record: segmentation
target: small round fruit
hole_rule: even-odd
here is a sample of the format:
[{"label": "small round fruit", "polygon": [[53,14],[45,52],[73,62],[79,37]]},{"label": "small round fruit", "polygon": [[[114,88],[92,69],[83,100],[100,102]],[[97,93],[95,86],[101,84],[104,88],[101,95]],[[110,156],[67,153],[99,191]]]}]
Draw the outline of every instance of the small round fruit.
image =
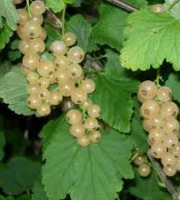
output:
[{"label": "small round fruit", "polygon": [[33,83],[30,84],[27,86],[27,90],[29,94],[38,94],[40,89],[39,85],[36,83],[31,84]]},{"label": "small round fruit", "polygon": [[83,106],[83,107],[86,111],[91,104],[92,106],[92,101],[89,99],[87,99],[82,106]]},{"label": "small round fruit", "polygon": [[29,46],[30,50],[31,50],[37,53],[43,53],[45,49],[45,44],[43,40],[38,38],[36,38],[29,41]]},{"label": "small round fruit", "polygon": [[62,112],[63,111],[65,112],[73,108],[74,106],[74,104],[70,98],[64,98],[60,105],[61,105]]},{"label": "small round fruit", "polygon": [[70,65],[68,70],[71,78],[74,79],[75,79],[81,76],[83,72],[82,69],[82,68],[79,64],[75,63],[74,63]]},{"label": "small round fruit", "polygon": [[164,133],[162,129],[158,128],[154,128],[152,129],[151,129],[149,133],[148,138],[151,144],[151,145],[158,142],[159,143],[161,143],[164,137]]},{"label": "small round fruit", "polygon": [[175,166],[171,167],[164,167],[163,170],[166,175],[170,177],[174,176],[176,174],[176,170]]},{"label": "small round fruit", "polygon": [[75,34],[71,32],[66,32],[68,33],[65,33],[64,37],[64,41],[68,47],[71,46],[73,46],[76,42],[76,35]]},{"label": "small round fruit", "polygon": [[155,13],[161,13],[165,11],[163,4],[156,4],[152,6],[151,5],[151,10]]},{"label": "small round fruit", "polygon": [[70,79],[70,81],[68,81],[64,83],[60,84],[59,89],[61,92],[63,96],[67,97],[71,96],[71,94],[75,87],[74,82],[73,83]]},{"label": "small round fruit", "polygon": [[47,36],[46,30],[43,28],[41,28],[41,32],[39,36],[40,39],[45,40]]},{"label": "small round fruit", "polygon": [[161,143],[156,143],[152,145],[151,150],[151,155],[155,158],[161,158],[165,155],[166,151],[166,147]]},{"label": "small round fruit", "polygon": [[159,114],[160,108],[159,104],[154,100],[149,100],[145,101],[142,105],[140,110],[141,112],[142,117],[143,117],[147,119],[149,119],[153,117],[154,116]]},{"label": "small round fruit", "polygon": [[163,166],[168,167],[174,167],[176,163],[176,160],[173,154],[171,153],[166,153],[161,159],[161,161],[163,165]]},{"label": "small round fruit", "polygon": [[63,70],[67,70],[69,66],[69,61],[67,57],[62,55],[58,55],[60,56],[56,57],[54,62],[55,64],[56,69],[59,70],[57,69]]},{"label": "small round fruit", "polygon": [[24,31],[27,36],[28,37],[32,39],[34,38],[38,38],[40,35],[42,30],[41,26],[37,23],[31,20],[32,21],[27,22],[24,27]]},{"label": "small round fruit", "polygon": [[20,39],[26,40],[30,39],[29,38],[25,31],[24,32],[24,27],[25,26],[19,25],[17,28],[16,32]]},{"label": "small round fruit", "polygon": [[85,135],[77,139],[77,143],[81,146],[84,147],[88,147],[90,144],[90,139]]},{"label": "small round fruit", "polygon": [[68,56],[69,60],[73,63],[80,63],[84,60],[85,54],[85,53],[82,48],[78,46],[75,46],[71,48],[68,52]]},{"label": "small round fruit", "polygon": [[164,118],[159,114],[157,115],[153,115],[155,116],[151,117],[149,123],[151,124],[151,128],[158,128],[163,129],[165,125],[165,123],[166,123]]},{"label": "small round fruit", "polygon": [[177,117],[179,110],[177,105],[173,102],[166,102],[161,105],[161,109],[160,112],[162,116],[166,118],[167,117]]},{"label": "small round fruit", "polygon": [[85,91],[86,90],[87,93],[89,94],[94,92],[96,87],[96,85],[94,81],[90,79],[86,79],[82,81],[82,87]]},{"label": "small round fruit", "polygon": [[164,146],[168,148],[172,148],[174,146],[178,144],[178,139],[176,135],[168,135],[164,137],[163,142]]},{"label": "small round fruit", "polygon": [[69,124],[73,125],[82,123],[83,118],[82,114],[79,110],[75,109],[71,109],[73,110],[69,110],[66,115],[66,118]]},{"label": "small round fruit", "polygon": [[40,87],[43,88],[48,88],[50,84],[50,82],[48,78],[49,77],[45,78],[47,77],[41,77],[38,81]]},{"label": "small round fruit", "polygon": [[40,15],[44,13],[46,9],[46,7],[44,3],[42,2],[44,1],[35,0],[37,1],[33,1],[30,6],[31,13],[34,15]]},{"label": "small round fruit", "polygon": [[85,103],[85,102],[87,99],[87,95],[86,91],[82,88],[75,88],[72,92],[71,94],[71,98],[73,102],[73,103],[77,104],[81,104]]},{"label": "small round fruit", "polygon": [[39,93],[38,95],[39,99],[44,100],[48,100],[50,95],[50,91],[48,89],[44,88],[40,88]]},{"label": "small round fruit", "polygon": [[25,55],[24,56],[22,61],[23,65],[23,66],[32,71],[33,71],[38,67],[39,63],[39,57],[36,53],[30,52]]},{"label": "small round fruit", "polygon": [[171,149],[173,154],[177,157],[180,157],[180,143],[179,141],[177,145],[176,143],[176,145],[171,148],[173,149]]},{"label": "small round fruit", "polygon": [[66,70],[62,70],[60,69],[58,70],[57,70],[55,74],[55,78],[56,82],[60,84],[65,83],[67,83],[70,79],[70,77],[67,71]]},{"label": "small round fruit", "polygon": [[58,91],[52,91],[50,94],[49,101],[50,105],[54,105],[53,106],[60,104],[62,102],[63,98],[62,94]]},{"label": "small round fruit", "polygon": [[58,40],[56,41],[55,41],[51,44],[50,49],[52,53],[53,55],[54,53],[54,56],[64,55],[66,53],[67,49],[66,44],[63,42]]},{"label": "small round fruit", "polygon": [[146,160],[147,160],[145,156],[138,155],[133,161],[134,164],[138,166],[139,166],[146,162]]},{"label": "small round fruit", "polygon": [[70,131],[71,135],[77,138],[83,137],[85,134],[85,129],[82,124],[75,124],[70,127]]},{"label": "small round fruit", "polygon": [[55,67],[53,62],[51,61],[44,61],[46,60],[42,61],[39,63],[38,69],[38,73],[43,77],[47,77],[48,78],[50,74],[51,74],[55,71]]},{"label": "small round fruit", "polygon": [[101,109],[99,105],[91,104],[93,105],[89,105],[87,111],[89,116],[93,118],[98,118],[100,115]]},{"label": "small round fruit", "polygon": [[101,135],[100,131],[92,131],[89,136],[89,137],[91,141],[92,142],[96,143],[100,141],[101,137]]},{"label": "small round fruit", "polygon": [[99,129],[99,124],[97,120],[93,118],[89,118],[91,117],[87,118],[84,122],[84,126],[86,130],[87,129],[89,131],[93,131],[97,129],[98,127]]},{"label": "small round fruit", "polygon": [[45,103],[41,104],[37,109],[37,114],[42,117],[49,115],[51,112],[51,108],[49,104]]},{"label": "small round fruit", "polygon": [[41,25],[43,24],[43,16],[41,15],[33,15],[31,19],[33,21]]},{"label": "small round fruit", "polygon": [[167,134],[177,135],[179,132],[179,127],[180,129],[179,125],[179,121],[172,117],[168,117],[170,118],[166,118],[165,122],[164,129]]},{"label": "small round fruit", "polygon": [[163,87],[162,87],[158,90],[157,94],[157,98],[162,102],[167,102],[171,100],[172,98],[172,93],[171,89],[165,86]]},{"label": "small round fruit", "polygon": [[144,177],[148,177],[150,174],[151,173],[151,169],[149,165],[145,163],[141,165],[140,165],[138,169],[138,172],[140,176]]},{"label": "small round fruit", "polygon": [[34,109],[36,109],[40,107],[41,105],[41,101],[38,97],[37,95],[33,94],[31,94],[28,98],[27,100],[29,108]]},{"label": "small round fruit", "polygon": [[31,72],[27,74],[27,79],[29,83],[37,83],[39,79],[39,75],[35,72]]},{"label": "small round fruit", "polygon": [[19,15],[19,17],[18,24],[23,25],[24,25],[29,21],[29,17],[27,11],[24,9],[18,9],[17,11]]},{"label": "small round fruit", "polygon": [[21,40],[19,43],[19,50],[20,50],[22,54],[24,54],[28,53],[30,45],[29,47],[29,40]]},{"label": "small round fruit", "polygon": [[142,82],[139,88],[139,96],[144,99],[147,100],[153,99],[156,95],[158,90],[158,89],[155,83],[151,81],[147,80],[147,81]]}]

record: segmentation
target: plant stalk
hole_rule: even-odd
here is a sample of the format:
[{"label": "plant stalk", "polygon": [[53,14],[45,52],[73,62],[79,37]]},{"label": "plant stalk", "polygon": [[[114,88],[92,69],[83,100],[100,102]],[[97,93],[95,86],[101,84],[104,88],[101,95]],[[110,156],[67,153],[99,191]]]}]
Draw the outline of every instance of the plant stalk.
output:
[{"label": "plant stalk", "polygon": [[180,0],[173,0],[175,1],[171,4],[170,5],[167,10],[168,11],[170,11],[176,4],[180,2]]}]

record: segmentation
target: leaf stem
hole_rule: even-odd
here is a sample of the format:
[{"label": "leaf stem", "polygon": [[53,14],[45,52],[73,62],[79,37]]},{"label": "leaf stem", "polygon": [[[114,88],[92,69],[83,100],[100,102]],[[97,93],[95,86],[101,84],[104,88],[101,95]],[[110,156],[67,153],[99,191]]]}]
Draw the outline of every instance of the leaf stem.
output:
[{"label": "leaf stem", "polygon": [[32,16],[30,8],[30,4],[29,0],[26,0],[27,9],[29,17],[32,18]]},{"label": "leaf stem", "polygon": [[109,2],[116,5],[121,8],[125,9],[127,11],[134,12],[138,10],[139,9],[135,7],[129,4],[128,4],[121,0],[106,0]]},{"label": "leaf stem", "polygon": [[67,5],[65,5],[62,13],[62,37],[64,37],[65,31],[65,22],[66,24],[65,18]]},{"label": "leaf stem", "polygon": [[180,0],[173,0],[175,1],[171,4],[170,5],[167,10],[168,11],[170,11],[176,4],[180,2]]}]

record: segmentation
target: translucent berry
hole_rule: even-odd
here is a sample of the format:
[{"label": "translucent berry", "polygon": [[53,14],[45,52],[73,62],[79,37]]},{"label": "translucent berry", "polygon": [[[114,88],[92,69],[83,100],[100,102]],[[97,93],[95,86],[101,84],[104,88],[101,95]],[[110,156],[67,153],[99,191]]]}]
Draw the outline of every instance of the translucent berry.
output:
[{"label": "translucent berry", "polygon": [[133,161],[134,164],[138,166],[139,166],[146,162],[146,160],[147,160],[145,156],[138,155]]},{"label": "translucent berry", "polygon": [[99,129],[99,124],[97,120],[93,118],[90,118],[90,117],[86,119],[84,123],[84,127],[89,131],[93,131],[97,129],[98,127]]},{"label": "translucent berry", "polygon": [[29,51],[29,46],[30,48],[29,44],[29,40],[21,40],[19,43],[19,50],[20,50],[22,54],[27,54]]},{"label": "translucent berry", "polygon": [[151,5],[151,10],[156,13],[161,13],[165,11],[163,4],[156,4],[152,6]]},{"label": "translucent berry", "polygon": [[149,176],[151,172],[151,169],[149,165],[145,163],[141,165],[140,165],[138,169],[138,172],[140,176],[145,177]]},{"label": "translucent berry", "polygon": [[55,105],[53,106],[60,104],[62,102],[63,98],[62,94],[58,91],[52,91],[50,94],[49,101],[50,105]]},{"label": "translucent berry", "polygon": [[85,103],[85,102],[87,99],[87,92],[82,88],[76,88],[72,91],[71,96],[71,98],[73,102],[73,103],[77,104],[81,104]]},{"label": "translucent berry", "polygon": [[68,82],[70,79],[69,73],[65,70],[57,70],[57,72],[55,74],[56,78],[55,76],[56,82],[58,82],[60,84]]},{"label": "translucent berry", "polygon": [[70,65],[68,70],[69,70],[70,77],[74,79],[80,77],[82,73],[82,69],[80,65],[75,63],[74,63]]},{"label": "translucent berry", "polygon": [[55,71],[55,67],[53,62],[51,61],[44,61],[46,60],[42,61],[39,63],[38,69],[38,73],[43,77],[49,77],[49,75],[53,73]]},{"label": "translucent berry", "polygon": [[83,118],[82,114],[79,110],[75,109],[71,109],[73,110],[69,110],[66,115],[66,118],[69,124],[73,125],[82,123]]},{"label": "translucent berry", "polygon": [[24,28],[24,32],[28,37],[34,39],[32,38],[36,38],[40,36],[42,30],[40,25],[37,23],[31,20],[32,21],[30,21],[26,23]]},{"label": "translucent berry", "polygon": [[166,147],[161,143],[156,143],[152,145],[151,150],[151,155],[156,158],[161,158],[165,155],[166,151]]},{"label": "translucent berry", "polygon": [[18,24],[23,25],[24,25],[29,21],[29,17],[27,11],[24,9],[18,9],[17,11],[19,15],[19,17]]},{"label": "translucent berry", "polygon": [[31,50],[37,53],[43,53],[45,49],[45,44],[43,40],[38,38],[36,38],[31,40],[30,39],[29,46],[30,50]]},{"label": "translucent berry", "polygon": [[64,41],[68,47],[71,46],[73,46],[76,42],[76,35],[75,34],[71,32],[67,32],[66,34],[65,32]]},{"label": "translucent berry", "polygon": [[72,136],[79,138],[83,136],[84,136],[85,132],[85,129],[82,124],[75,124],[70,127],[70,132]]},{"label": "translucent berry", "polygon": [[139,88],[139,94],[140,98],[142,98],[146,100],[148,100],[152,99],[156,96],[158,89],[154,82],[150,81],[145,81],[142,83],[141,84]]},{"label": "translucent berry", "polygon": [[29,70],[33,71],[38,67],[39,63],[39,57],[36,53],[30,52],[25,55],[24,56],[22,62],[24,67],[28,68]]},{"label": "translucent berry", "polygon": [[69,60],[73,63],[80,63],[84,60],[85,54],[85,53],[81,47],[77,46],[73,47],[69,50],[68,55]]},{"label": "translucent berry", "polygon": [[88,147],[90,144],[90,139],[85,135],[77,139],[77,143],[81,146],[84,147]]},{"label": "translucent berry", "polygon": [[167,103],[163,103],[161,106],[161,108],[160,112],[162,116],[166,118],[167,117],[177,117],[179,110],[177,105],[173,102],[165,102]]},{"label": "translucent berry", "polygon": [[94,81],[90,79],[86,79],[82,81],[82,87],[85,91],[86,89],[86,91],[88,94],[94,92],[96,87],[96,85]]},{"label": "translucent berry", "polygon": [[157,94],[157,98],[162,102],[166,102],[170,101],[172,97],[172,93],[171,89],[165,86],[163,87],[162,87],[158,90]]},{"label": "translucent berry", "polygon": [[43,24],[43,16],[41,15],[33,15],[31,19],[33,21],[41,25]]},{"label": "translucent berry", "polygon": [[27,74],[27,79],[29,83],[37,83],[39,79],[39,75],[35,72],[31,72]]},{"label": "translucent berry", "polygon": [[47,78],[43,77],[41,77],[38,81],[40,87],[43,88],[48,88],[50,84],[50,82],[48,78],[47,76]]},{"label": "translucent berry", "polygon": [[61,55],[57,57],[56,56],[54,63],[55,61],[55,65],[57,69],[63,70],[67,70],[69,65],[69,59],[68,61],[67,57]]},{"label": "translucent berry", "polygon": [[154,116],[159,114],[160,108],[159,104],[154,100],[148,100],[144,102],[141,107],[141,113],[142,117],[149,119],[150,118]]},{"label": "translucent berry", "polygon": [[171,153],[167,153],[162,157],[161,161],[163,165],[163,166],[168,167],[174,167],[176,163],[176,160],[173,154]]},{"label": "translucent berry", "polygon": [[75,87],[74,82],[73,83],[70,79],[70,81],[65,82],[61,84],[60,84],[59,88],[63,96],[67,97],[71,96],[72,91],[76,88]]},{"label": "translucent berry", "polygon": [[89,116],[93,118],[98,118],[100,115],[101,109],[99,105],[91,104],[93,105],[89,105],[87,111]]},{"label": "translucent berry", "polygon": [[66,53],[67,49],[66,44],[64,42],[60,41],[54,41],[51,45],[50,50],[51,48],[51,52],[56,56],[63,55]]},{"label": "translucent berry", "polygon": [[38,115],[43,117],[49,115],[51,112],[51,108],[49,104],[45,103],[41,104],[37,109],[37,113]]},{"label": "translucent berry", "polygon": [[96,143],[100,141],[101,137],[101,135],[100,131],[92,131],[89,136],[89,137],[91,141],[92,142]]},{"label": "translucent berry", "polygon": [[33,109],[37,109],[40,105],[41,107],[41,101],[38,97],[37,95],[33,94],[31,94],[28,98],[27,100],[29,108]]},{"label": "translucent berry", "polygon": [[176,170],[175,166],[171,167],[164,167],[163,170],[166,175],[170,177],[174,176],[176,174]]},{"label": "translucent berry", "polygon": [[44,1],[35,0],[37,1],[33,1],[30,6],[31,11],[33,15],[40,15],[44,13],[46,9],[46,7],[44,3],[42,2]]}]

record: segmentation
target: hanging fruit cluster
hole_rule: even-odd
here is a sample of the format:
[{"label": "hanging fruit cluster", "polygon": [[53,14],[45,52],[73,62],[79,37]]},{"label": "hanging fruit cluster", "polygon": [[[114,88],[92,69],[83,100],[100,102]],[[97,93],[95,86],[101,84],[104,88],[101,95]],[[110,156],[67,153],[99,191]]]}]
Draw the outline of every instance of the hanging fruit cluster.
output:
[{"label": "hanging fruit cluster", "polygon": [[179,123],[177,119],[178,112],[178,107],[172,100],[172,93],[171,89],[165,86],[158,88],[154,82],[150,81],[144,81],[139,88],[138,94],[138,98],[142,103],[140,111],[142,117],[144,118],[143,123],[143,128],[149,133],[148,138],[148,142],[151,147],[151,154],[155,159],[160,159],[163,166],[164,173],[168,176],[175,176],[176,172],[180,171],[180,153],[179,130]]},{"label": "hanging fruit cluster", "polygon": [[51,43],[50,49],[53,59],[51,60],[43,59],[42,54],[44,53],[46,46],[45,47],[46,31],[42,26],[43,22],[43,14],[46,9],[45,5],[42,1],[36,0],[31,3],[29,9],[29,13],[24,9],[18,9],[19,15],[19,25],[17,31],[17,33],[21,40],[19,44],[19,49],[24,55],[22,62],[22,70],[28,81],[28,90],[29,96],[27,101],[29,108],[36,110],[37,116],[46,116],[50,114],[53,107],[59,105],[62,101],[64,97],[70,97],[72,101],[76,106],[78,108],[70,110],[67,114],[67,120],[71,126],[70,131],[71,135],[77,138],[77,142],[82,146],[87,147],[91,142],[98,142],[101,138],[101,133],[97,130],[100,128],[98,120],[101,110],[99,106],[92,103],[88,98],[88,94],[93,93],[96,87],[94,81],[84,76],[82,68],[80,64],[85,58],[85,53],[82,48],[78,46],[74,46],[76,42],[76,37],[74,33],[68,32],[63,35],[62,40],[58,40]]}]

